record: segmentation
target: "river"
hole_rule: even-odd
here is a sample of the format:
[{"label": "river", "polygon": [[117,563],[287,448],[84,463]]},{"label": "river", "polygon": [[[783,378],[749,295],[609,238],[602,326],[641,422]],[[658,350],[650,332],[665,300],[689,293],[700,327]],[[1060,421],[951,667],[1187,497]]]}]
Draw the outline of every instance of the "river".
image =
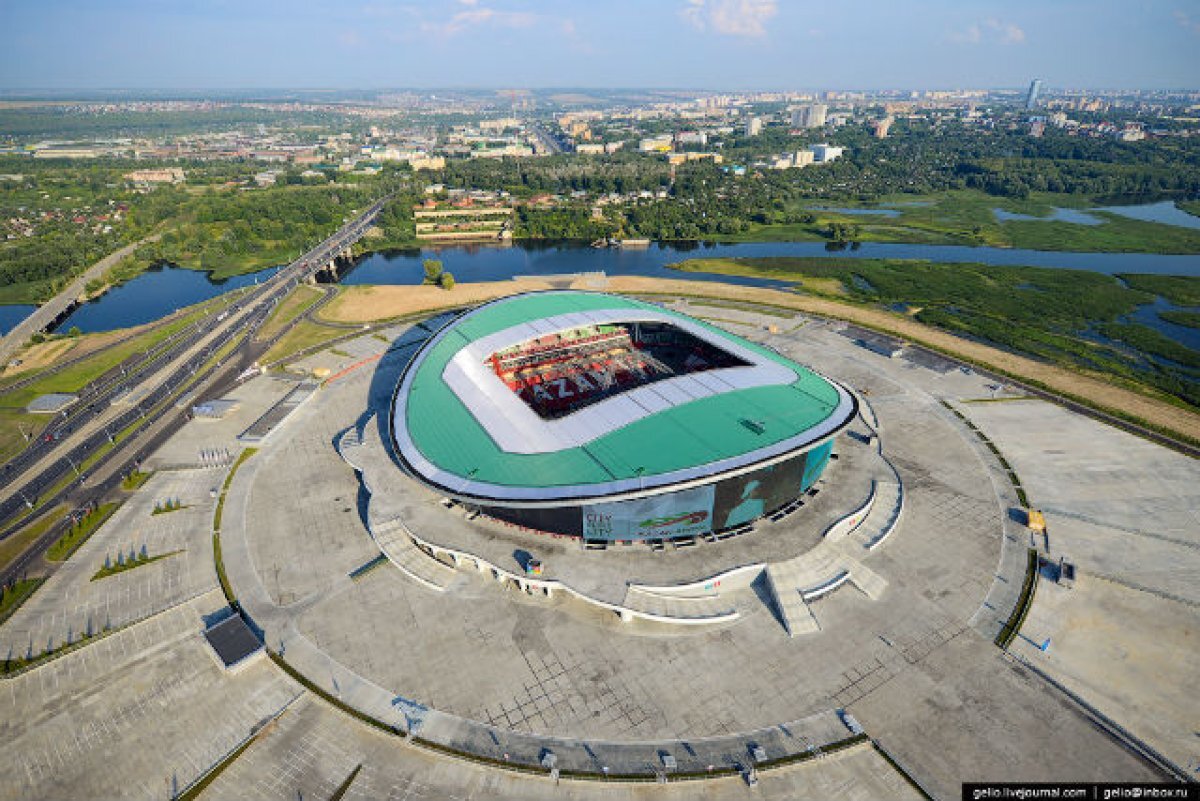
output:
[{"label": "river", "polygon": [[214,281],[209,273],[167,265],[161,265],[152,268],[121,285],[111,289],[101,296],[83,304],[70,314],[55,330],[63,332],[77,326],[85,334],[144,324],[158,319],[180,308],[204,301],[234,289],[253,284],[274,274],[278,267],[268,268],[260,271]]},{"label": "river", "polygon": [[34,311],[36,307],[32,305],[18,304],[12,305],[0,305],[0,336],[5,335],[21,321]]},{"label": "river", "polygon": [[[648,247],[627,249],[595,249],[581,243],[524,242],[511,246],[469,245],[372,254],[359,261],[343,278],[343,284],[376,284],[417,285],[423,280],[422,260],[439,258],[459,282],[506,280],[517,275],[540,275],[602,271],[610,275],[637,275],[668,278],[685,277],[665,265],[695,257],[745,257],[786,256],[925,259],[938,262],[977,262],[1000,265],[1031,265],[1051,268],[1090,270],[1109,274],[1127,272],[1200,276],[1200,255],[1175,255],[1060,252],[959,246],[865,243],[857,250],[827,251],[823,242],[795,242],[729,244],[697,243],[657,243]],[[165,266],[148,271],[80,307],[57,328],[62,332],[76,326],[83,332],[99,332],[153,321],[181,307],[196,303],[270,276],[277,267],[216,282],[205,272]],[[687,273],[686,278],[775,287],[782,282],[760,279]],[[0,318],[0,326],[11,326],[29,307],[0,307],[6,316]]]}]

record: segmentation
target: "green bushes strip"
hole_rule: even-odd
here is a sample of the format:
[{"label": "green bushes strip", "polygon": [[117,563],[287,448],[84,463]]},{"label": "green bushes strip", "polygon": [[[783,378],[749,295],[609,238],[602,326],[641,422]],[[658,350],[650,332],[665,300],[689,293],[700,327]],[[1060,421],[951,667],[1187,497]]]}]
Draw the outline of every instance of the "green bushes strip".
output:
[{"label": "green bushes strip", "polygon": [[386,733],[405,738],[405,733],[399,729],[362,712],[336,698],[315,684],[285,661],[282,656],[268,648],[266,651],[271,660],[294,680],[316,695],[337,708],[362,722]]},{"label": "green bushes strip", "polygon": [[900,765],[896,762],[886,750],[877,742],[872,740],[872,745],[878,754],[919,794],[928,801],[934,801],[933,797]]},{"label": "green bushes strip", "polygon": [[1035,592],[1039,573],[1039,555],[1035,548],[1028,549],[1027,568],[1020,595],[1011,615],[996,637],[995,644],[1002,648],[1006,649],[1019,631],[1031,607]]},{"label": "green bushes strip", "polygon": [[133,624],[132,623],[117,629],[104,629],[94,634],[84,636],[74,641],[43,652],[31,658],[20,657],[15,659],[5,659],[2,665],[2,674],[6,677],[14,677],[42,664],[66,655],[82,647],[112,634]]},{"label": "green bushes strip", "polygon": [[139,567],[182,553],[184,548],[152,556],[136,555],[128,561],[103,567],[94,574],[90,580],[95,581]]},{"label": "green bushes strip", "polygon": [[220,532],[224,501],[228,490],[236,473],[242,464],[257,452],[258,448],[246,448],[240,453],[238,458],[234,463],[224,481],[214,514],[214,531]]},{"label": "green bushes strip", "polygon": [[224,770],[230,766],[257,739],[262,729],[249,737],[240,745],[214,766],[205,774],[190,786],[181,794],[176,797],[176,801],[194,801],[202,794],[204,790],[216,780]]},{"label": "green bushes strip", "polygon": [[362,767],[362,763],[358,763],[348,776],[332,795],[329,801],[341,801],[349,789]]},{"label": "green bushes strip", "polygon": [[[343,702],[312,682],[288,663],[275,651],[265,649],[271,660],[294,680],[311,692],[335,707],[358,720],[388,734],[407,739],[413,744],[435,752],[479,764],[527,774],[546,775],[548,771],[540,765],[521,763],[490,757],[439,743],[406,732],[369,715]],[[764,762],[754,766],[760,771],[800,763],[824,754],[832,753],[851,747],[868,739],[867,734],[858,734],[823,746],[819,751],[804,751]],[[563,778],[625,782],[653,782],[657,780],[656,774],[639,773],[633,774],[604,773],[597,771],[562,770],[559,775]],[[730,765],[707,770],[676,772],[670,774],[670,780],[696,780],[725,775],[736,775],[740,772],[737,767]],[[344,784],[347,788],[354,777],[353,773]]]},{"label": "green bushes strip", "polygon": [[240,610],[240,607],[230,585],[224,568],[220,544],[219,533],[213,532],[213,545],[214,559],[219,582],[220,586],[225,597],[230,606],[236,610]]},{"label": "green bushes strip", "polygon": [[16,581],[0,590],[0,625],[15,613],[20,606],[46,581],[45,577],[37,577],[30,579],[21,579]]},{"label": "green bushes strip", "polygon": [[1006,473],[1022,506],[1028,508],[1030,504],[1017,473],[998,448],[979,428],[948,402],[943,399],[939,402],[950,411],[974,433],[996,458]]},{"label": "green bushes strip", "polygon": [[117,509],[120,503],[112,502],[101,506],[86,515],[77,523],[71,526],[66,533],[50,546],[46,553],[46,560],[57,562],[66,561]]}]

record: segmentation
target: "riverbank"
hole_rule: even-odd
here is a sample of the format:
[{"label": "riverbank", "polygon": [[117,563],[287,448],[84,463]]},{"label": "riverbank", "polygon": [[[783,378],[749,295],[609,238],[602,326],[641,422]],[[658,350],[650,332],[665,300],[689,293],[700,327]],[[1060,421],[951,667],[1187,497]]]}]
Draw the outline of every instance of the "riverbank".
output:
[{"label": "riverbank", "polygon": [[95,288],[95,282],[101,281],[108,271],[139,248],[158,239],[159,235],[154,234],[124,247],[101,259],[71,281],[67,286],[6,333],[0,341],[0,364],[5,364],[13,353],[28,341],[35,332],[43,330],[81,297],[87,297]]},{"label": "riverbank", "polygon": [[[843,320],[889,334],[1021,380],[1108,413],[1172,435],[1192,443],[1200,443],[1200,414],[1162,397],[1115,384],[1110,377],[1051,364],[959,336],[920,322],[907,314],[863,306],[843,300],[785,290],[679,279],[615,276],[600,284],[595,278],[582,278],[571,282],[571,287],[667,297],[702,297],[766,305]],[[415,297],[413,287],[389,286],[344,288],[340,297],[321,310],[320,317],[336,323],[364,323],[471,304],[525,290],[540,282],[511,282],[459,286],[449,291],[434,289]]]},{"label": "riverbank", "polygon": [[[998,197],[969,189],[917,195],[888,196],[871,202],[802,201],[782,211],[784,217],[812,219],[785,223],[751,223],[744,233],[714,237],[714,242],[733,243],[801,241],[829,242],[831,225],[850,227],[847,239],[860,242],[979,246],[1060,252],[1200,254],[1200,229],[1131,218],[1102,208],[1106,203],[1089,196],[1035,193],[1023,200]],[[1065,221],[1058,214],[1058,209],[1079,212],[1068,217],[1088,222]],[[1200,210],[1200,203],[1185,202],[1178,207],[1183,211]],[[1130,208],[1142,208],[1153,204],[1142,204]]]}]

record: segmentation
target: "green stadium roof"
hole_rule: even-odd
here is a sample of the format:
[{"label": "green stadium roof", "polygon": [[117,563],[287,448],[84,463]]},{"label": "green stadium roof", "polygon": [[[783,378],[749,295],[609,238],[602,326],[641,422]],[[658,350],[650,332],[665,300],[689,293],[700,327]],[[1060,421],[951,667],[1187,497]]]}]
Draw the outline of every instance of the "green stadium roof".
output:
[{"label": "green stadium roof", "polygon": [[[393,438],[404,460],[422,477],[449,492],[478,497],[535,499],[539,493],[586,497],[646,489],[734,469],[811,447],[842,428],[856,412],[856,404],[847,392],[821,376],[761,346],[683,314],[629,298],[599,293],[557,291],[520,295],[488,303],[447,324],[414,356],[398,386],[393,413]],[[666,316],[682,325],[703,327],[707,338],[719,347],[749,349],[760,361],[782,366],[793,372],[795,380],[722,392],[673,405],[625,424],[582,444],[537,453],[506,452],[443,375],[458,352],[486,337],[545,318],[599,311],[611,311],[631,320]],[[480,393],[512,393],[495,375],[488,375],[494,386],[478,387]],[[568,423],[578,412],[554,422]]]}]

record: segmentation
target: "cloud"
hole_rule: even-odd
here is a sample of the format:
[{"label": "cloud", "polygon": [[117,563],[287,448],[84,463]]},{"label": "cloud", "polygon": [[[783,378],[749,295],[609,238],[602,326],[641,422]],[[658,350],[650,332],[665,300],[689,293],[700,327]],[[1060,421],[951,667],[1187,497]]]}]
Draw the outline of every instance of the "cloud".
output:
[{"label": "cloud", "polygon": [[528,28],[539,22],[539,16],[530,12],[498,10],[478,4],[477,0],[459,1],[468,8],[452,14],[449,19],[439,22],[426,22],[421,25],[422,30],[430,34],[445,36],[453,36],[473,27],[487,25],[506,28]]},{"label": "cloud", "polygon": [[978,44],[983,43],[1007,45],[1023,44],[1026,38],[1024,30],[1014,23],[993,18],[989,18],[978,23],[973,24],[964,29],[950,32],[948,36],[950,41],[960,44]]},{"label": "cloud", "polygon": [[774,0],[688,0],[680,13],[683,19],[698,30],[705,31],[709,30],[722,35],[749,37],[763,37],[766,33],[766,23],[778,12],[778,3]]},{"label": "cloud", "polygon": [[1200,20],[1196,20],[1187,13],[1181,10],[1175,10],[1174,15],[1179,25],[1194,34],[1200,35]]}]

